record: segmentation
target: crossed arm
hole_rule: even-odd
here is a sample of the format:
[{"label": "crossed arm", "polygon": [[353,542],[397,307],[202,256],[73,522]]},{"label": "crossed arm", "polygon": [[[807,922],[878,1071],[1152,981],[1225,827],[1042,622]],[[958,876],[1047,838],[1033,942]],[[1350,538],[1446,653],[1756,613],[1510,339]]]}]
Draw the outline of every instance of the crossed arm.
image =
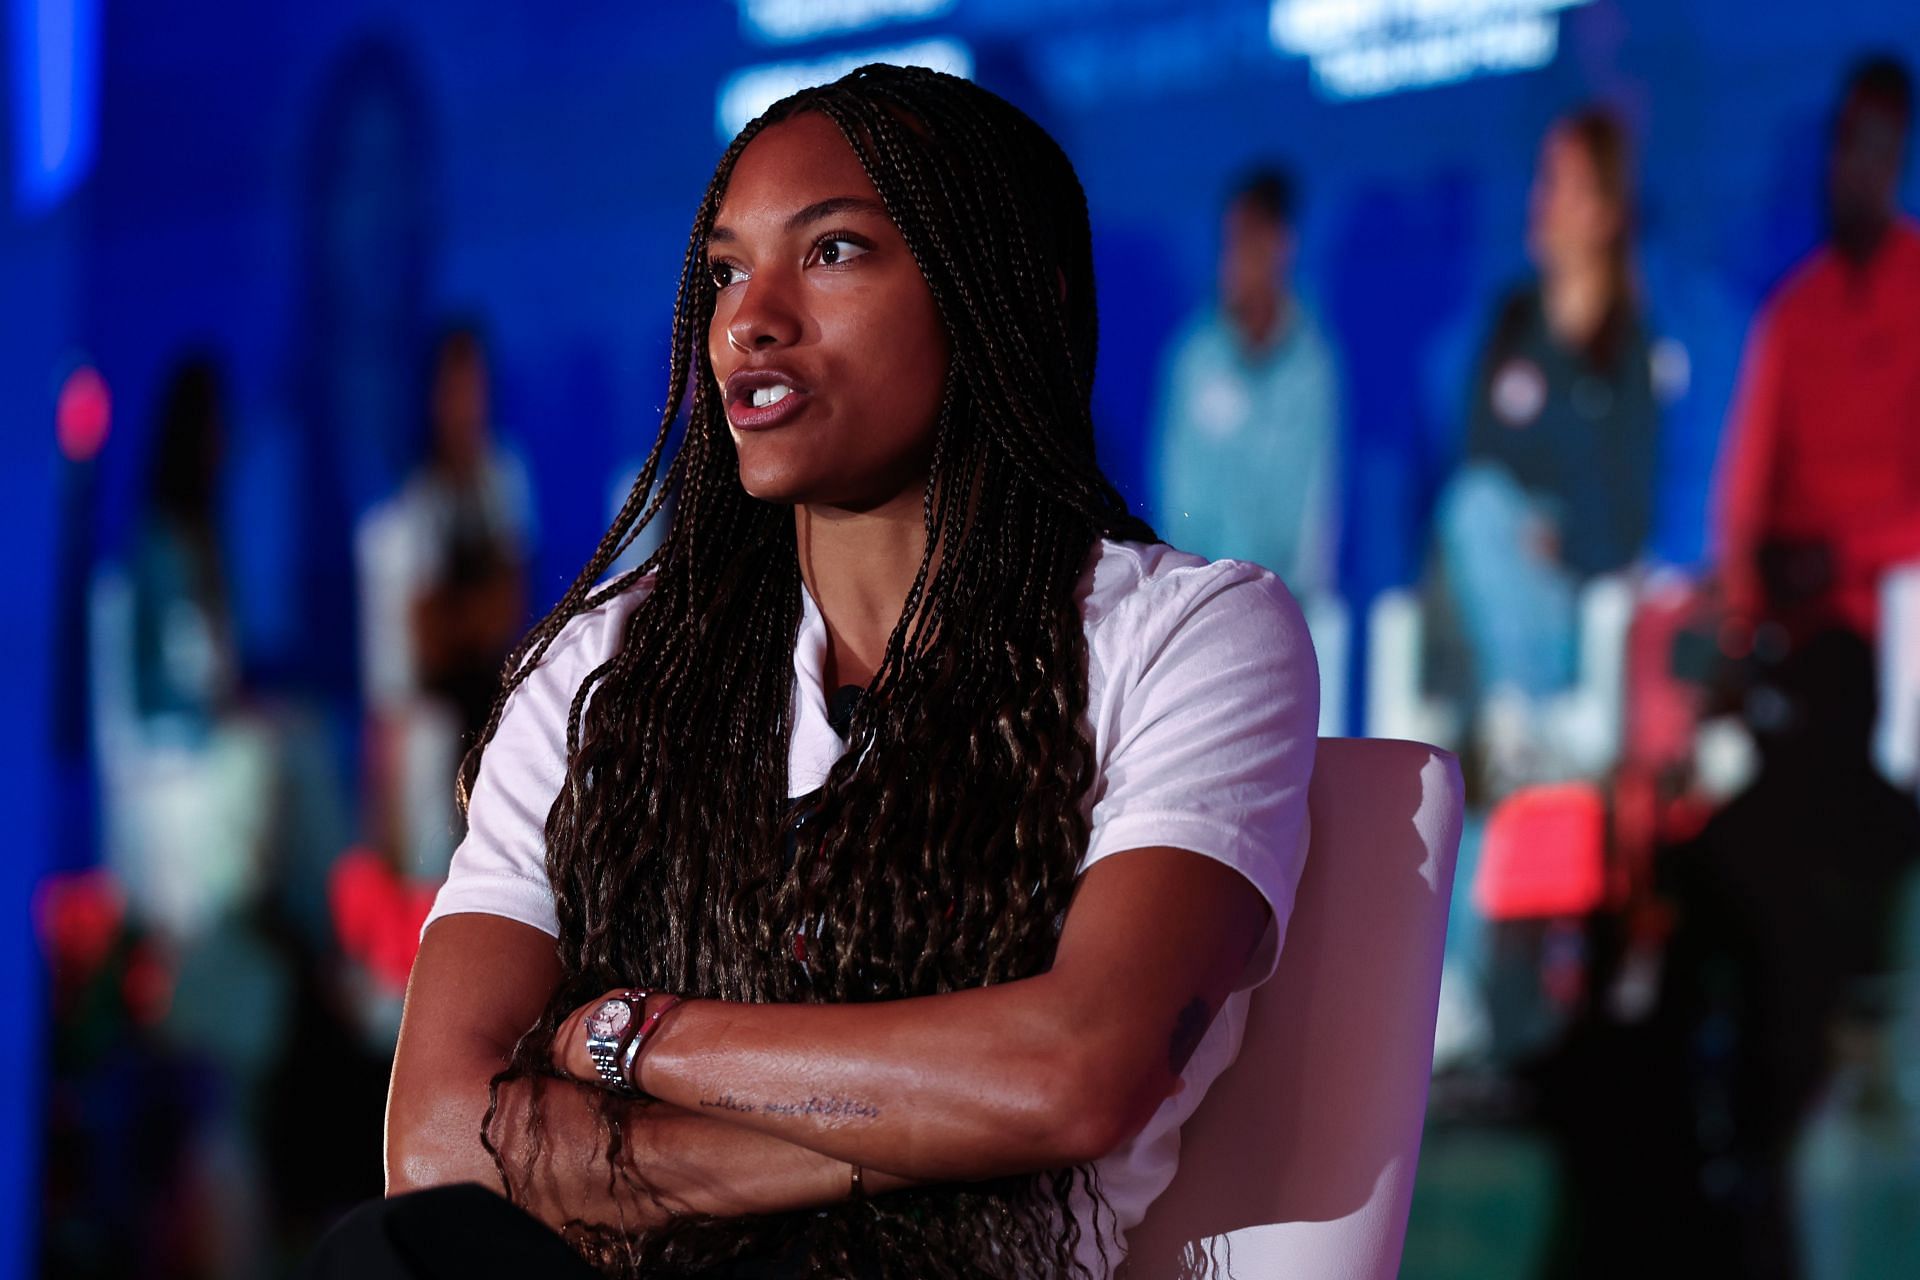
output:
[{"label": "crossed arm", "polygon": [[[640,1058],[640,1084],[661,1102],[627,1107],[623,1159],[653,1192],[649,1201],[612,1192],[592,1086],[552,1080],[504,1085],[493,1135],[515,1168],[528,1109],[538,1107],[546,1136],[527,1207],[554,1225],[572,1218],[646,1226],[666,1212],[736,1216],[815,1206],[849,1194],[849,1164],[863,1165],[869,1195],[916,1182],[966,1181],[1097,1160],[1136,1132],[1178,1084],[1181,1071],[1261,938],[1271,913],[1240,873],[1190,851],[1153,847],[1103,859],[1081,878],[1052,969],[1035,977],[978,990],[871,1005],[747,1005],[692,1000],[667,1015]],[[491,1080],[560,980],[550,937],[527,926],[493,916],[456,914],[429,927],[413,972],[386,1116],[388,1194],[454,1181],[499,1182],[479,1137]],[[555,1051],[574,1076],[593,1078],[579,1023],[583,1009],[562,1026]]]}]

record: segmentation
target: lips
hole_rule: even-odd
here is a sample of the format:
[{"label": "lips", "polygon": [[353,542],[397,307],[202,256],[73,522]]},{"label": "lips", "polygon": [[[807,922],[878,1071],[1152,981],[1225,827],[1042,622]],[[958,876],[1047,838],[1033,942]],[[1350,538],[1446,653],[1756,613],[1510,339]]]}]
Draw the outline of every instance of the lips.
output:
[{"label": "lips", "polygon": [[735,429],[750,431],[763,429],[782,424],[804,410],[811,397],[810,390],[788,371],[774,368],[740,369],[727,378],[723,387],[728,420]]}]

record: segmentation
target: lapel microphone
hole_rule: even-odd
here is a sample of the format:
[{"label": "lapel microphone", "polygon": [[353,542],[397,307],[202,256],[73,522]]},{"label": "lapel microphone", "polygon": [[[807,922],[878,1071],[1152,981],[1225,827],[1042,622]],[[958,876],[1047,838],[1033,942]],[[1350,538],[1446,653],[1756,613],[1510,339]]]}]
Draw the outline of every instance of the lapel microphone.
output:
[{"label": "lapel microphone", "polygon": [[864,686],[849,684],[839,687],[830,694],[827,701],[827,711],[829,723],[837,735],[844,740],[849,737],[852,721],[865,691]]}]

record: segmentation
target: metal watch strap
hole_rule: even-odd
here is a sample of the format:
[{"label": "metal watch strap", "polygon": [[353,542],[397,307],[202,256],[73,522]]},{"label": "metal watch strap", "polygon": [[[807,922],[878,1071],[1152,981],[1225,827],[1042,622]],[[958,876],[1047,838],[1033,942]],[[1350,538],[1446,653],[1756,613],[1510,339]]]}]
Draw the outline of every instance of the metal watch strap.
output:
[{"label": "metal watch strap", "polygon": [[589,1051],[602,1082],[609,1087],[623,1090],[627,1087],[621,1073],[618,1048],[596,1041],[589,1041]]},{"label": "metal watch strap", "polygon": [[624,1073],[622,1056],[635,1037],[636,1025],[644,1013],[648,992],[631,990],[607,998],[608,1001],[619,999],[628,1005],[630,1012],[627,1026],[620,1038],[610,1041],[593,1035],[590,1025],[587,1031],[587,1049],[603,1084],[616,1091],[631,1092],[631,1087]]}]

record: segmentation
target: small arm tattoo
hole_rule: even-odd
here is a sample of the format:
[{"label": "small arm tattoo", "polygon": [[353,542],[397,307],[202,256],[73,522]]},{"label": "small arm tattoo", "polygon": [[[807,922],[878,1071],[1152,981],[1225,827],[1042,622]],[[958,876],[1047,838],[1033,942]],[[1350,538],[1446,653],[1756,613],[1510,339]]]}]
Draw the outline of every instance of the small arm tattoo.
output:
[{"label": "small arm tattoo", "polygon": [[699,1105],[703,1108],[722,1110],[746,1114],[758,1114],[791,1117],[812,1116],[827,1119],[877,1119],[882,1112],[878,1106],[861,1100],[835,1096],[811,1096],[803,1100],[754,1101],[729,1092],[714,1098],[702,1098]]},{"label": "small arm tattoo", "polygon": [[1182,1072],[1196,1050],[1208,1027],[1212,1015],[1204,1000],[1195,997],[1177,1014],[1170,1039],[1168,1057],[1170,1071],[1177,1076]]}]

